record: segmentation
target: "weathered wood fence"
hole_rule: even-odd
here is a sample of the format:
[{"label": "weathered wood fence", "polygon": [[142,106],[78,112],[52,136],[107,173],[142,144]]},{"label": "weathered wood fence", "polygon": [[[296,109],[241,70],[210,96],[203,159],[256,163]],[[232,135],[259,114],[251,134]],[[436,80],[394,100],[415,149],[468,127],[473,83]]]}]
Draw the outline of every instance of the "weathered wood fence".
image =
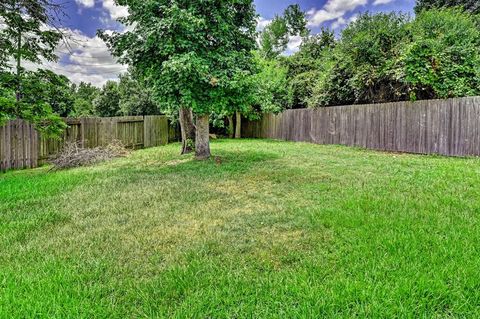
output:
[{"label": "weathered wood fence", "polygon": [[114,140],[120,141],[127,147],[133,149],[153,147],[168,144],[170,135],[174,135],[175,131],[171,129],[165,116],[132,116],[130,117],[96,118],[64,119],[68,126],[68,128],[60,139],[46,138],[37,132],[32,125],[22,120],[9,121],[5,126],[0,127],[0,170],[27,168],[33,168],[43,163],[50,157],[58,152],[66,142],[75,142],[85,147],[91,148],[99,146],[106,146]]},{"label": "weathered wood fence", "polygon": [[289,110],[277,115],[267,114],[259,121],[244,121],[242,131],[243,137],[256,138],[268,138],[285,140],[310,142],[320,144],[338,144],[379,150],[429,154],[439,154],[451,156],[480,156],[480,97],[469,97],[444,100],[430,100],[414,102],[405,102],[365,105],[329,107],[314,109],[305,109]]}]

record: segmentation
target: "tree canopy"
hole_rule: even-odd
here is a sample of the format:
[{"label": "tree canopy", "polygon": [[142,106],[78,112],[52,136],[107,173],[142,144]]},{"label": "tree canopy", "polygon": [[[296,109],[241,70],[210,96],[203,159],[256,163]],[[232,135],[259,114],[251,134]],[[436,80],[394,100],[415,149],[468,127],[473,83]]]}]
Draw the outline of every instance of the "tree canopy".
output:
[{"label": "tree canopy", "polygon": [[297,36],[305,38],[309,35],[309,31],[307,27],[307,23],[306,14],[301,10],[299,4],[288,6],[282,16],[275,16],[271,23],[267,25],[260,35],[259,41],[260,43],[260,51],[263,58],[269,59],[273,59],[277,57],[285,51],[291,38]]},{"label": "tree canopy", "polygon": [[416,0],[415,13],[420,13],[421,11],[426,10],[443,8],[452,7],[459,7],[476,14],[480,13],[480,1],[476,0]]},{"label": "tree canopy", "polygon": [[309,42],[305,40],[299,52],[289,57],[283,58],[284,64],[289,65],[288,82],[292,88],[292,107],[313,107],[362,103],[370,103],[480,95],[480,50],[478,21],[476,17],[458,8],[426,10],[421,12],[414,18],[398,13],[363,14],[345,28],[336,40],[326,34],[322,37],[325,44],[316,46],[317,50],[311,50]]},{"label": "tree canopy", "polygon": [[101,33],[100,35],[108,44],[113,54],[119,57],[120,61],[129,64],[152,88],[154,94],[163,110],[177,110],[181,108],[191,109],[203,123],[197,123],[197,137],[199,127],[204,127],[207,120],[207,129],[201,132],[203,145],[197,151],[197,156],[202,158],[209,157],[210,153],[208,146],[208,115],[214,111],[219,112],[234,107],[240,109],[248,107],[241,93],[245,79],[252,71],[252,58],[251,51],[255,48],[256,22],[256,14],[252,0],[209,0],[197,1],[181,0],[172,2],[167,0],[119,0],[118,4],[128,6],[129,16],[121,20],[125,24],[131,28],[128,32],[111,34]]},{"label": "tree canopy", "polygon": [[3,26],[0,30],[0,56],[2,60],[0,64],[1,79],[0,122],[12,118],[21,118],[32,122],[39,130],[49,134],[59,134],[66,126],[53,110],[46,97],[38,98],[46,89],[44,83],[36,82],[34,78],[48,77],[52,80],[51,73],[39,72],[26,72],[23,66],[23,61],[28,61],[40,64],[43,59],[50,61],[56,61],[57,57],[53,51],[62,37],[61,32],[55,28],[54,12],[60,7],[48,0],[4,0],[0,5],[0,16]]}]

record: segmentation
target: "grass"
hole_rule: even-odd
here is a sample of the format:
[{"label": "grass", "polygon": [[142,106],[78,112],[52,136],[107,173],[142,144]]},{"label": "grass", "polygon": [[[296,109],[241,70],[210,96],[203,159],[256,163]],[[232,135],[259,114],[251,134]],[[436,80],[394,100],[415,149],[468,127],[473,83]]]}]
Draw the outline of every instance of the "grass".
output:
[{"label": "grass", "polygon": [[6,173],[0,176],[0,317],[87,318],[237,318],[406,317],[417,318],[480,317],[480,160],[392,154],[340,147],[269,141],[236,141],[223,140],[212,143],[213,153],[222,157],[221,165],[214,161],[200,162],[178,155],[179,144],[134,152],[128,157],[88,168],[51,172],[44,168]]}]

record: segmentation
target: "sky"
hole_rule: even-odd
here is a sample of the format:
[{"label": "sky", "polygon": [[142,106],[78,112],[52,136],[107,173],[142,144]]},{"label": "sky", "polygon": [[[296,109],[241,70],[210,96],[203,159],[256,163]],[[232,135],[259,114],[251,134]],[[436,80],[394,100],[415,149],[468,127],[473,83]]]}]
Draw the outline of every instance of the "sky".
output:
[{"label": "sky", "polygon": [[[115,6],[114,0],[67,0],[65,9],[67,16],[63,22],[63,27],[70,38],[68,50],[63,44],[57,50],[60,60],[56,63],[45,63],[44,67],[51,69],[57,73],[66,75],[70,80],[76,83],[81,81],[90,82],[97,86],[103,85],[107,80],[116,79],[120,73],[125,72],[128,67],[116,63],[115,59],[110,55],[104,43],[96,35],[97,29],[121,31],[125,28],[115,20],[128,14],[127,8]],[[255,0],[257,11],[259,15],[259,31],[266,26],[276,14],[281,14],[288,5],[298,3],[307,14],[309,28],[315,33],[322,27],[329,27],[338,32],[347,24],[355,19],[360,12],[386,12],[393,11],[412,12],[415,0],[278,0]],[[293,38],[289,43],[287,54],[291,54],[297,50],[301,42],[300,38]]]}]

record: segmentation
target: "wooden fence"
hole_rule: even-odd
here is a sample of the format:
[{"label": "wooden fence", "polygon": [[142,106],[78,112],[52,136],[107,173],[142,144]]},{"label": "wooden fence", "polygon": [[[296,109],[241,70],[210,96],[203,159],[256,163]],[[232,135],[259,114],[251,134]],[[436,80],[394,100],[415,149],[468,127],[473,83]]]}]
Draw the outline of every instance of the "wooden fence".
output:
[{"label": "wooden fence", "polygon": [[127,147],[133,149],[153,147],[168,144],[170,135],[175,133],[174,129],[169,128],[168,119],[164,116],[133,116],[131,117],[97,118],[64,119],[68,127],[60,139],[47,138],[36,132],[32,125],[22,120],[14,120],[9,122],[4,126],[0,128],[0,170],[28,168],[36,167],[58,152],[66,142],[75,142],[85,147],[91,148],[99,146],[106,146],[114,140],[119,140]]},{"label": "wooden fence", "polygon": [[338,144],[380,150],[427,154],[438,154],[452,156],[480,156],[480,97],[470,97],[444,100],[430,100],[414,102],[405,102],[365,105],[344,106],[307,109],[288,110],[278,115],[267,114],[259,121],[244,121],[242,131],[243,137],[258,138],[268,138],[285,140],[310,142],[320,144]]}]

